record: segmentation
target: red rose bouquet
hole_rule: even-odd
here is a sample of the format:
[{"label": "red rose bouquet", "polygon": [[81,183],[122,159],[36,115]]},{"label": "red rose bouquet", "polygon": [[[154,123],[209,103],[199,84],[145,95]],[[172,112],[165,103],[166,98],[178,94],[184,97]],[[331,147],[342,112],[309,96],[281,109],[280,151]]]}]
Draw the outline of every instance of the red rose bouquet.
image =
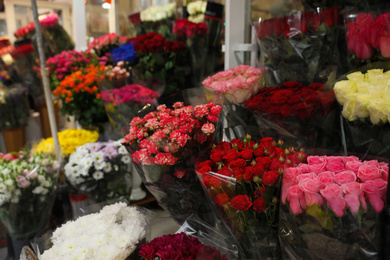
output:
[{"label": "red rose bouquet", "polygon": [[166,40],[164,36],[151,32],[146,34],[135,37],[128,40],[129,42],[134,44],[134,48],[137,53],[139,60],[138,64],[133,67],[133,71],[136,79],[135,83],[145,86],[165,96],[166,96],[179,91],[181,85],[183,85],[185,81],[183,63],[185,46],[183,42]]},{"label": "red rose bouquet", "polygon": [[285,254],[291,259],[381,259],[383,249],[382,234],[383,232],[382,219],[385,203],[388,175],[388,163],[384,163],[374,160],[361,162],[357,157],[351,156],[347,157],[335,156],[308,156],[308,164],[301,164],[296,167],[292,167],[285,170],[283,179],[279,237]]},{"label": "red rose bouquet", "polygon": [[314,83],[304,86],[300,82],[291,81],[277,87],[262,88],[257,95],[246,101],[244,105],[255,113],[259,122],[259,128],[269,136],[282,139],[287,143],[291,145],[298,143],[300,147],[313,148],[331,149],[338,152],[341,145],[341,141],[339,130],[339,112],[337,109],[335,96],[333,90],[327,89],[325,85],[321,83]]},{"label": "red rose bouquet", "polygon": [[278,85],[285,81],[307,81],[304,83],[317,82],[323,82],[327,81],[329,76],[336,77],[338,72],[336,68],[340,65],[338,52],[339,24],[339,7],[332,7],[332,8],[313,11],[297,12],[285,17],[267,19],[255,24],[255,28],[257,32],[261,52],[260,62],[270,71],[268,80],[271,86]]},{"label": "red rose bouquet", "polygon": [[131,120],[129,133],[124,137],[124,144],[131,155],[135,166],[149,191],[154,195],[161,206],[170,212],[173,217],[180,222],[184,220],[192,214],[196,214],[206,221],[212,208],[205,202],[206,198],[194,171],[195,161],[209,150],[215,131],[215,126],[222,108],[211,103],[205,105],[191,106],[183,106],[183,102],[176,102],[171,110],[164,105],[160,105],[157,110],[148,114],[142,118],[137,116]]},{"label": "red rose bouquet", "polygon": [[280,259],[281,255],[277,234],[278,230],[279,205],[283,172],[286,167],[294,166],[306,161],[306,155],[302,152],[297,152],[292,148],[285,149],[281,148],[282,142],[277,143],[271,138],[264,138],[257,142],[251,140],[249,136],[243,141],[237,139],[227,142],[218,143],[211,151],[209,160],[203,161],[197,165],[197,173],[204,188],[227,226],[238,239],[246,259]]},{"label": "red rose bouquet", "polygon": [[160,237],[154,239],[150,242],[139,246],[139,255],[142,259],[147,260],[162,260],[183,259],[204,260],[208,259],[219,260],[227,260],[227,257],[214,248],[203,244],[198,240],[198,238],[187,235],[184,233],[179,233],[175,234],[171,234]]}]

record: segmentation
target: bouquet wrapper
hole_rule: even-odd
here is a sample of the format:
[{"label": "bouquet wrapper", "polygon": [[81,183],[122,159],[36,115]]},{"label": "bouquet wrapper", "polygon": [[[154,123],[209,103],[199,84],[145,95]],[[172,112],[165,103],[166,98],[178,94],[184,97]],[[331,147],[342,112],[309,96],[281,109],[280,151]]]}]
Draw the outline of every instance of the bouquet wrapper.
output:
[{"label": "bouquet wrapper", "polygon": [[329,208],[314,206],[308,209],[303,214],[294,215],[286,204],[282,204],[280,211],[280,219],[279,236],[284,255],[284,259],[382,259],[383,254],[382,239],[384,225],[383,212],[377,214],[370,205],[368,212],[359,215],[348,212],[341,218],[334,215]]},{"label": "bouquet wrapper", "polygon": [[333,7],[328,9],[316,9],[303,12],[292,13],[285,17],[268,19],[254,24],[254,28],[257,33],[260,52],[260,64],[269,70],[268,82],[270,86],[276,86],[286,81],[307,81],[303,83],[332,81],[340,74],[340,56],[338,52],[338,41],[340,33],[339,7]]},{"label": "bouquet wrapper", "polygon": [[[234,192],[235,186],[239,185],[234,178],[211,172],[207,173],[201,173],[197,172],[203,187],[209,198],[213,203],[219,215],[223,221],[226,229],[230,231],[234,238],[238,242],[238,246],[240,257],[239,259],[280,259],[281,253],[278,238],[278,230],[277,226],[268,226],[267,221],[263,213],[260,218],[254,218],[250,211],[237,211],[227,205],[220,202],[220,194],[226,193],[230,197],[235,197]],[[216,186],[210,188],[211,183]]]},{"label": "bouquet wrapper", "polygon": [[184,232],[188,235],[198,238],[201,243],[205,245],[211,246],[219,251],[223,254],[227,256],[227,259],[231,260],[235,259],[239,259],[239,250],[237,244],[235,240],[228,231],[224,227],[220,222],[217,227],[211,226],[206,222],[193,215],[188,218],[184,222],[176,233],[180,233]]}]

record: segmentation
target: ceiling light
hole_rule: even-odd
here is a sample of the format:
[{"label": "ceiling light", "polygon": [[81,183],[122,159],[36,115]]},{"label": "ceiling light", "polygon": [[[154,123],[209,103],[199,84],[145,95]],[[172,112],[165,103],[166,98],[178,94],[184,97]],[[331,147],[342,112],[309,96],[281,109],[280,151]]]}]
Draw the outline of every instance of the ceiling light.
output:
[{"label": "ceiling light", "polygon": [[107,9],[109,9],[111,5],[110,4],[105,2],[105,3],[102,4],[102,8]]}]

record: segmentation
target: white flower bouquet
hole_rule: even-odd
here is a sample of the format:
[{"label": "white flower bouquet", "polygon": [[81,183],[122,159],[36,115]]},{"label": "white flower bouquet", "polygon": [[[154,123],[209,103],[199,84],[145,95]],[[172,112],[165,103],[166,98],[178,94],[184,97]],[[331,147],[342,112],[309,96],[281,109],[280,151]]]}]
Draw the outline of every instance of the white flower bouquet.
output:
[{"label": "white flower bouquet", "polygon": [[124,146],[121,145],[121,141],[110,141],[106,142],[102,142],[88,143],[81,146],[77,147],[75,152],[71,154],[67,163],[64,168],[66,177],[70,184],[79,191],[86,194],[97,203],[107,203],[121,201],[129,201],[131,193],[131,175],[130,168],[131,158]]},{"label": "white flower bouquet", "polygon": [[124,260],[134,251],[138,243],[146,236],[147,218],[136,207],[129,207],[124,203],[117,203],[105,207],[98,213],[88,215],[81,217],[74,221],[69,221],[59,228],[55,230],[51,239],[53,246],[49,249],[43,252],[40,258],[41,260],[64,259],[75,259],[94,260],[98,259],[111,260]]},{"label": "white flower bouquet", "polygon": [[6,227],[8,232],[13,239],[20,240],[30,239],[38,235],[48,227],[50,214],[53,203],[55,189],[57,184],[58,176],[59,163],[57,163],[52,155],[40,153],[32,155],[25,151],[21,151],[17,153],[0,154],[0,217]]}]

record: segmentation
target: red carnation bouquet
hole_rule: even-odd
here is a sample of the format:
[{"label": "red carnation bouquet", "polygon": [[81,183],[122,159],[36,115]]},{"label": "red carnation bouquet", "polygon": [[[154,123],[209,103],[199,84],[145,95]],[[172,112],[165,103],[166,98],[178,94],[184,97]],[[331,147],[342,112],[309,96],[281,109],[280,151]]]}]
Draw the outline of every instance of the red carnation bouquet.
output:
[{"label": "red carnation bouquet", "polygon": [[146,260],[168,260],[177,259],[200,260],[205,260],[209,259],[216,260],[227,260],[226,255],[221,254],[221,252],[214,248],[201,243],[198,238],[186,235],[185,233],[178,233],[176,234],[171,234],[160,237],[154,239],[150,242],[146,244],[141,244],[139,247],[139,256]]},{"label": "red carnation bouquet", "polygon": [[185,46],[183,42],[166,40],[164,36],[153,32],[148,33],[129,39],[128,42],[133,43],[139,59],[139,61],[137,65],[132,68],[136,79],[136,83],[147,87],[165,96],[177,92],[185,81],[185,74],[183,64]]},{"label": "red carnation bouquet", "polygon": [[205,190],[227,226],[237,238],[246,258],[253,259],[280,259],[281,253],[278,238],[279,201],[281,192],[282,176],[285,168],[293,166],[306,161],[307,156],[302,152],[296,152],[293,147],[282,149],[282,140],[277,143],[271,137],[264,138],[257,142],[251,140],[249,135],[244,140],[234,139],[230,142],[219,142],[211,151],[209,159],[197,164],[197,173]]},{"label": "red carnation bouquet", "polygon": [[178,102],[173,105],[173,109],[169,109],[164,105],[157,106],[157,111],[151,112],[143,117],[134,117],[131,122],[129,132],[124,139],[124,144],[131,155],[135,166],[142,178],[145,185],[164,209],[168,210],[175,219],[181,222],[194,213],[207,222],[211,211],[211,207],[206,202],[206,198],[194,171],[195,161],[209,150],[215,133],[215,127],[221,111],[221,107],[212,103],[195,106],[184,106],[182,102]]},{"label": "red carnation bouquet", "polygon": [[337,106],[334,92],[321,83],[314,83],[304,86],[300,83],[295,81],[284,82],[281,86],[260,89],[258,94],[246,101],[243,105],[255,112],[261,131],[268,136],[282,139],[287,143],[292,145],[298,143],[300,147],[311,148],[331,149],[338,152],[342,141],[336,136],[340,136],[338,118],[339,113]]}]

